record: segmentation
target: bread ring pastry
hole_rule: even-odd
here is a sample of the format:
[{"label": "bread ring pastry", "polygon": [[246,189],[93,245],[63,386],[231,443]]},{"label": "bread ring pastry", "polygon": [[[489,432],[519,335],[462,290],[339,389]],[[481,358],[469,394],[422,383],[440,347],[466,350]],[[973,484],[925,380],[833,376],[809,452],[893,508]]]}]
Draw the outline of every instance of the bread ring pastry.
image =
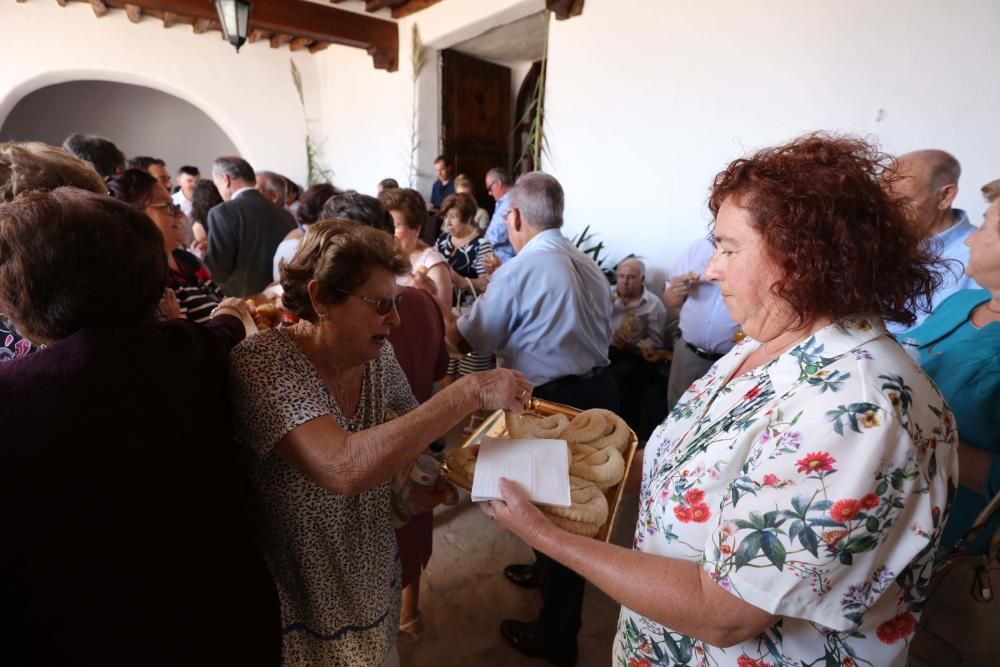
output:
[{"label": "bread ring pastry", "polygon": [[544,417],[529,413],[516,414],[509,411],[504,414],[509,437],[518,438],[558,439],[569,423],[569,419],[563,414],[554,414]]},{"label": "bread ring pastry", "polygon": [[593,446],[582,444],[570,444],[569,447],[570,460],[571,464],[581,461],[599,450]]},{"label": "bread ring pastry", "polygon": [[571,476],[575,476],[592,482],[603,492],[620,482],[624,475],[625,464],[622,456],[616,448],[609,447],[604,449],[599,449],[571,463],[569,471]]},{"label": "bread ring pastry", "polygon": [[565,508],[544,506],[540,508],[544,513],[582,523],[595,524],[599,527],[606,522],[609,510],[605,495],[591,482],[570,475],[572,506]]},{"label": "bread ring pastry", "polygon": [[622,418],[610,411],[602,410],[603,415],[607,422],[607,426],[602,437],[587,444],[598,449],[613,448],[623,453],[627,450],[631,433],[627,424]]},{"label": "bread ring pastry", "polygon": [[561,437],[570,443],[587,444],[603,436],[608,427],[602,410],[593,409],[584,411],[575,416],[568,426],[563,432]]}]

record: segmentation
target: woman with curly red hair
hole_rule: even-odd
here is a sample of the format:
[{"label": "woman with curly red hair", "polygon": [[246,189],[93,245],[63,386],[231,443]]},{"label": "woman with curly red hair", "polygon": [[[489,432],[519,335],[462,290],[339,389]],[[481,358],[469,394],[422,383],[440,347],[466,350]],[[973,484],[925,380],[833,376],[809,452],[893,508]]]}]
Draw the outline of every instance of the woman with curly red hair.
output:
[{"label": "woman with curly red hair", "polygon": [[616,665],[712,664],[738,666],[837,664],[903,665],[930,574],[951,488],[957,480],[957,441],[950,410],[933,385],[885,330],[884,320],[912,322],[914,308],[926,304],[939,278],[934,261],[907,224],[905,210],[883,186],[891,160],[860,139],[810,135],[735,161],[716,177],[710,198],[716,249],[705,276],[718,283],[726,303],[747,337],[691,386],[647,444],[642,469],[639,517],[633,550],[565,534],[528,502],[520,487],[505,481],[504,498],[486,510],[534,547],[579,572],[623,604],[614,651]]}]

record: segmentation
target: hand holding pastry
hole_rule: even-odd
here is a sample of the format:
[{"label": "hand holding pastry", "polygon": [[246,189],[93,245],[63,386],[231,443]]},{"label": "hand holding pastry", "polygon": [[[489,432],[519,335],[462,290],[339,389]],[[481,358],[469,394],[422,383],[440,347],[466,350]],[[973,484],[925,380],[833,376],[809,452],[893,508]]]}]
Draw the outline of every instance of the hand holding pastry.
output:
[{"label": "hand holding pastry", "polygon": [[436,294],[436,285],[432,279],[427,276],[427,267],[420,266],[416,269],[412,275],[412,279],[414,286],[424,290],[433,296]]},{"label": "hand holding pastry", "polygon": [[690,279],[690,274],[682,274],[671,278],[663,294],[663,298],[667,306],[676,309],[682,306],[689,293]]}]

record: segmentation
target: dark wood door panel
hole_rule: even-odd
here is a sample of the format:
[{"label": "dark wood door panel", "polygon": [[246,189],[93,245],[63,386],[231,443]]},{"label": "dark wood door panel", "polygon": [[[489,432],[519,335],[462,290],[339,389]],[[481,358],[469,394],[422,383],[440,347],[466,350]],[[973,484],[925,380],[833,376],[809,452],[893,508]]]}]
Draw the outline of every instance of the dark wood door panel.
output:
[{"label": "dark wood door panel", "polygon": [[512,114],[511,97],[511,73],[509,68],[449,50],[442,53],[442,131],[444,151],[454,162],[456,173],[464,173],[473,181],[480,205],[489,210],[494,202],[485,191],[484,182],[486,171],[495,166],[510,168]]}]

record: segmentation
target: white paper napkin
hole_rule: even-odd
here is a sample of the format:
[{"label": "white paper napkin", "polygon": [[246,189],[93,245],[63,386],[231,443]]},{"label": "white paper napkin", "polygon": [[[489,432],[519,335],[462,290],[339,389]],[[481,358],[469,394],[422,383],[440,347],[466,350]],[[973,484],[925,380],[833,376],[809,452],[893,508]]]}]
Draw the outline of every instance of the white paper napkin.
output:
[{"label": "white paper napkin", "polygon": [[471,497],[474,502],[501,499],[499,484],[501,476],[517,482],[526,490],[532,503],[561,507],[568,507],[572,504],[569,481],[569,456],[567,444],[565,440],[492,438],[487,436],[482,439],[476,465]]}]

